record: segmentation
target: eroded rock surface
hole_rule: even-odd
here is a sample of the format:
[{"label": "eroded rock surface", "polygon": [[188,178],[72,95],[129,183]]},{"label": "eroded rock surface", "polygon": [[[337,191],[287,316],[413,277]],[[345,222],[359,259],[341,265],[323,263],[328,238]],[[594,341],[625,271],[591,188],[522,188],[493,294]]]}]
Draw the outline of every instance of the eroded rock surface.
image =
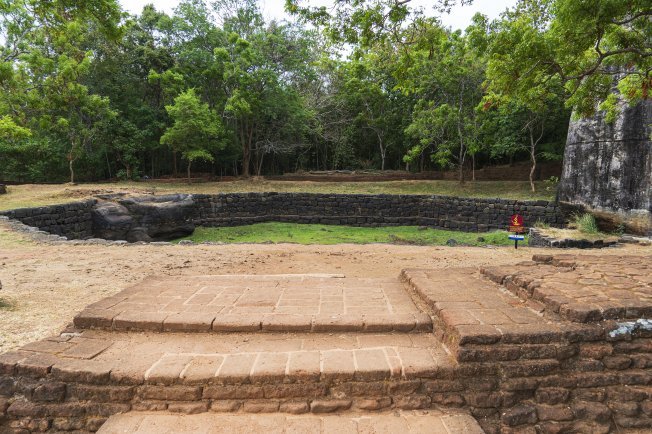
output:
[{"label": "eroded rock surface", "polygon": [[585,205],[595,210],[610,213],[615,217],[620,217],[628,230],[640,233],[650,233],[652,227],[652,101],[648,100],[632,107],[622,102],[620,116],[612,123],[606,123],[604,112],[600,112],[591,118],[571,120],[565,151],[562,178],[559,188],[559,200]]},{"label": "eroded rock surface", "polygon": [[170,240],[192,234],[195,227],[192,218],[195,211],[195,204],[191,195],[181,194],[174,195],[129,197],[116,195],[110,196],[102,196],[92,211],[93,225],[93,231],[96,237],[112,240],[126,240],[130,242],[143,241],[159,241]]}]

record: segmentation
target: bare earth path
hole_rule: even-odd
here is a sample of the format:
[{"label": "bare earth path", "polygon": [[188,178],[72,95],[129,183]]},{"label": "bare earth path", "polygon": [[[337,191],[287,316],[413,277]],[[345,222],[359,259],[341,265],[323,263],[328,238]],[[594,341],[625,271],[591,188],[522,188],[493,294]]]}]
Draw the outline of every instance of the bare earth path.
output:
[{"label": "bare earth path", "polygon": [[[533,253],[546,253],[543,249],[484,248],[403,246],[379,244],[367,245],[336,245],[330,246],[282,244],[274,245],[150,246],[102,246],[38,245],[23,241],[0,224],[0,279],[3,287],[0,291],[0,353],[59,332],[80,311],[89,304],[116,293],[151,275],[170,276],[220,274],[336,273],[352,277],[397,277],[403,268],[426,268],[435,269],[470,266],[504,265],[530,259]],[[625,246],[621,248],[582,252],[597,255],[637,254],[652,257],[652,247]]]}]

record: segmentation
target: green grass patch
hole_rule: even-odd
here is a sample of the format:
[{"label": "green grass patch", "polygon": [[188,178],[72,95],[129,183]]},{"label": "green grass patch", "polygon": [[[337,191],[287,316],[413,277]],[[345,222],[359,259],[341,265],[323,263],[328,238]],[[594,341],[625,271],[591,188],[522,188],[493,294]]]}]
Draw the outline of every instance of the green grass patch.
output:
[{"label": "green grass patch", "polygon": [[4,310],[9,311],[14,309],[14,307],[13,303],[10,302],[1,298],[0,299],[0,310]]},{"label": "green grass patch", "polygon": [[441,195],[463,197],[492,198],[502,198],[520,200],[554,200],[555,191],[546,191],[543,182],[537,182],[537,193],[531,193],[529,182],[517,181],[484,181],[460,183],[456,181],[440,180],[421,180],[366,182],[345,182],[283,181],[257,179],[223,182],[210,182],[191,184],[180,182],[160,182],[156,181],[140,182],[90,183],[74,185],[62,184],[33,184],[8,186],[8,193],[0,196],[0,210],[56,204],[81,200],[100,194],[123,192],[138,194],[197,193],[206,194],[252,192],[288,192],[346,194],[396,194],[419,195]]},{"label": "green grass patch", "polygon": [[232,227],[209,228],[199,227],[191,236],[183,238],[197,243],[206,242],[241,243],[286,243],[309,244],[329,244],[352,243],[357,244],[382,243],[416,245],[446,245],[451,240],[455,240],[454,244],[474,246],[497,245],[513,245],[513,241],[508,240],[508,232],[500,231],[484,233],[473,233],[443,230],[410,226],[388,227],[361,227],[306,224],[278,223],[261,223],[252,225]]}]

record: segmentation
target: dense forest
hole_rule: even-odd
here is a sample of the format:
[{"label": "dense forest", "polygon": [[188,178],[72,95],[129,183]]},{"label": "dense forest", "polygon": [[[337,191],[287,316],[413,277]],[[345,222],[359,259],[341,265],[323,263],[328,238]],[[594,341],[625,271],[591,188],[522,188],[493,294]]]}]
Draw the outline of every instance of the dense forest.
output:
[{"label": "dense forest", "polygon": [[[411,9],[409,0],[339,0],[330,8],[312,8],[297,0],[287,0],[288,21],[265,21],[256,0],[183,0],[170,16],[148,5],[136,16],[123,12],[115,0],[0,0],[0,180],[43,181],[126,179],[196,173],[243,176],[278,174],[303,170],[358,169],[403,169],[407,170],[460,169],[496,163],[561,159],[571,111],[587,116],[597,109],[615,112],[618,92],[632,101],[647,97],[650,80],[650,5],[642,0],[525,0],[493,22],[478,13],[469,27],[461,31],[443,27],[436,14],[446,13],[452,2],[443,0],[432,10]],[[613,76],[626,70],[615,87]]]}]

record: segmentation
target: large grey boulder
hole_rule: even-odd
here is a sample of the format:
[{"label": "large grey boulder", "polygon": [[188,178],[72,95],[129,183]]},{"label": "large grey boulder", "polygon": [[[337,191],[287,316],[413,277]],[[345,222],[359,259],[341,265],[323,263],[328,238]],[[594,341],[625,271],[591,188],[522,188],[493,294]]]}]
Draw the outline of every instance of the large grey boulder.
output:
[{"label": "large grey boulder", "polygon": [[127,208],[117,203],[106,201],[100,201],[92,208],[93,232],[95,237],[111,240],[126,240],[129,233],[134,225],[134,220]]},{"label": "large grey boulder", "polygon": [[196,207],[191,195],[183,194],[175,194],[173,195],[155,196],[151,195],[132,197],[118,195],[112,196],[102,196],[92,211],[93,221],[93,231],[96,237],[112,240],[125,240],[130,242],[145,241],[165,241],[189,235],[193,233],[195,226],[192,220]]},{"label": "large grey boulder", "polygon": [[571,121],[565,150],[562,178],[558,190],[559,200],[584,205],[594,211],[605,229],[613,229],[620,224],[624,225],[626,230],[637,233],[650,234],[652,229],[652,101],[647,100],[632,107],[621,101],[620,114],[613,123],[606,122],[604,112],[599,112],[593,117]]}]

